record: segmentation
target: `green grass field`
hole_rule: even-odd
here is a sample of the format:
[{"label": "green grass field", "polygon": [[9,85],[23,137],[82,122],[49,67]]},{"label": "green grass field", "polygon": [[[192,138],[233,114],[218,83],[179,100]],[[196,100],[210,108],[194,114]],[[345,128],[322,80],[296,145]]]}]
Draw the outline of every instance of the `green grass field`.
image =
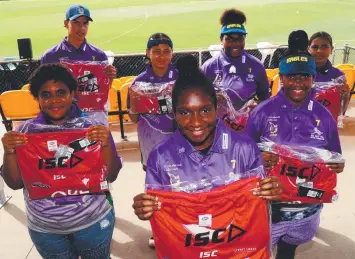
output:
[{"label": "green grass field", "polygon": [[[285,43],[291,30],[299,28],[304,29],[310,34],[320,30],[330,32],[338,46],[347,42],[351,45],[355,45],[355,0],[349,0],[247,0],[196,0],[192,1],[180,0],[82,0],[81,3],[89,7],[95,22],[90,25],[88,38],[89,42],[105,50],[110,50],[117,54],[122,53],[143,52],[149,35],[159,31],[164,32],[171,36],[175,45],[175,50],[198,49],[207,49],[210,44],[219,44],[219,17],[224,8],[233,7],[241,9],[248,15],[247,29],[249,33],[246,44],[250,47],[261,41],[267,41],[273,43]],[[0,1],[0,57],[18,56],[16,38],[30,37],[35,57],[40,56],[43,51],[59,42],[67,34],[63,24],[66,8],[77,1],[61,0],[39,1],[41,0]]]}]

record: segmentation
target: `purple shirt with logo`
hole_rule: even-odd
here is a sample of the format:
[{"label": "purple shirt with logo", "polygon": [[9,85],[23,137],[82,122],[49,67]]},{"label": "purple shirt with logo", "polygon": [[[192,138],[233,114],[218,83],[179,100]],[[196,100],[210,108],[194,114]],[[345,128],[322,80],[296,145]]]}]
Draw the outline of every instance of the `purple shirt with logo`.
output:
[{"label": "purple shirt with logo", "polygon": [[276,96],[268,100],[257,106],[251,114],[247,122],[244,132],[250,136],[258,143],[262,141],[262,138],[277,143],[309,146],[324,149],[335,152],[341,153],[341,147],[336,123],[329,111],[321,104],[317,101],[313,99],[314,91],[312,90],[305,101],[299,108],[290,103],[281,89]]},{"label": "purple shirt with logo", "polygon": [[103,51],[92,45],[86,42],[86,38],[82,45],[78,48],[75,47],[68,42],[67,37],[65,37],[59,44],[47,50],[42,56],[40,60],[41,64],[59,63],[61,59],[65,59],[75,61],[107,61],[108,59],[106,55]]},{"label": "purple shirt with logo", "polygon": [[[175,120],[173,114],[160,115],[150,114],[140,114],[139,117],[137,128],[140,145],[140,149],[142,154],[142,159],[143,165],[146,165],[148,157],[150,153],[154,146],[167,139],[170,135],[174,133],[176,129],[176,125]],[[178,74],[177,70],[172,66],[170,65],[166,73],[163,77],[159,77],[154,74],[150,66],[133,81],[131,85],[133,85],[138,82],[143,82],[152,84],[152,87],[158,87],[163,84],[176,81]]]},{"label": "purple shirt with logo", "polygon": [[218,55],[206,61],[202,66],[202,71],[213,83],[217,87],[227,89],[227,92],[236,109],[241,108],[246,101],[251,99],[256,95],[260,101],[264,101],[270,97],[269,89],[269,85],[265,69],[262,63],[256,58],[244,51],[243,51],[242,55],[234,59],[229,58],[222,50]]},{"label": "purple shirt with logo", "polygon": [[242,174],[246,172],[257,168],[262,165],[262,158],[260,152],[255,143],[250,137],[236,132],[226,127],[222,121],[219,121],[217,125],[214,142],[206,155],[200,151],[195,149],[181,133],[178,129],[169,139],[155,147],[151,153],[148,160],[147,165],[146,184],[169,185],[187,181],[191,182],[218,176],[229,176],[237,174]]},{"label": "purple shirt with logo", "polygon": [[[33,230],[40,232],[63,234],[69,234],[86,228],[98,222],[107,215],[112,208],[106,198],[105,193],[97,194],[51,198],[31,200],[28,197],[28,192],[24,188],[24,198],[26,207],[28,227]],[[76,105],[73,104],[70,117],[63,125],[50,125],[54,127],[48,127],[49,123],[42,113],[36,118],[24,122],[15,130],[25,133],[36,133],[52,131],[60,131],[84,128],[88,128],[95,124],[87,118],[83,117],[83,115]],[[115,155],[118,162],[122,166],[121,159],[118,155],[116,149],[114,149]],[[115,147],[112,135],[111,137],[111,144]]]},{"label": "purple shirt with logo", "polygon": [[343,72],[337,68],[333,67],[329,60],[325,66],[321,68],[317,68],[317,73],[314,80],[315,80],[315,82],[314,86],[316,87],[325,83],[330,83],[335,82],[335,83],[340,79],[344,81],[345,83],[345,76]]}]

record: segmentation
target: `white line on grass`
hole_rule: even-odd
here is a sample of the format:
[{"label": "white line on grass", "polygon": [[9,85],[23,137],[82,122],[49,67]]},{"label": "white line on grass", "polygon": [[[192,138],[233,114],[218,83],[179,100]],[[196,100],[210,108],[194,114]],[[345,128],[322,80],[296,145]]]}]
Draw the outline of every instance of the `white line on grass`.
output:
[{"label": "white line on grass", "polygon": [[144,21],[135,27],[127,31],[126,31],[115,37],[106,41],[102,42],[96,45],[98,45],[98,46],[111,42],[120,38],[132,32],[146,24],[148,20],[149,16],[147,12],[145,12],[145,17]]}]

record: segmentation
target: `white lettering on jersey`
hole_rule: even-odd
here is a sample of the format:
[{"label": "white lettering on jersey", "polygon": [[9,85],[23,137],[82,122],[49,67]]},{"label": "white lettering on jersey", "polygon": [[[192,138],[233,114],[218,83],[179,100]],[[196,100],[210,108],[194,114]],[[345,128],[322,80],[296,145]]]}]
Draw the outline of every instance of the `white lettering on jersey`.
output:
[{"label": "white lettering on jersey", "polygon": [[223,133],[222,138],[222,149],[228,149],[228,135],[227,133]]},{"label": "white lettering on jersey", "polygon": [[311,100],[308,105],[308,110],[311,111],[313,110],[313,101]]}]

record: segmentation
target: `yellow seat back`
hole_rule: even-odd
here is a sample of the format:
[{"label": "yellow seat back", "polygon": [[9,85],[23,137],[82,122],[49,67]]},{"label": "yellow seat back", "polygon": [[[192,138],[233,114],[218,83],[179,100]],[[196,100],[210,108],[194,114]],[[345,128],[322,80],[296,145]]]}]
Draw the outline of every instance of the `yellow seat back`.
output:
[{"label": "yellow seat back", "polygon": [[6,119],[11,120],[20,120],[33,118],[37,116],[40,112],[39,104],[33,97],[28,90],[15,90],[11,91],[3,92],[0,96],[0,101],[1,107]]},{"label": "yellow seat back", "polygon": [[[355,69],[353,68],[344,68],[340,70],[343,72],[344,72],[348,86],[349,86],[350,91],[352,91],[354,90],[355,80]],[[354,99],[355,97],[355,95],[352,95],[352,99]]]},{"label": "yellow seat back", "polygon": [[[130,84],[131,83],[125,83],[125,85],[124,83],[120,89],[119,88],[120,93],[122,108],[122,110],[127,110],[127,105],[128,91]],[[126,113],[123,118],[127,121],[131,120],[130,119],[128,115]]]},{"label": "yellow seat back", "polygon": [[29,90],[30,86],[31,85],[27,84],[25,85],[20,89],[23,90]]},{"label": "yellow seat back", "polygon": [[273,79],[273,82],[271,92],[271,96],[275,96],[279,90],[280,86],[280,78],[279,74],[276,74]]},{"label": "yellow seat back", "polygon": [[355,67],[355,65],[353,64],[339,64],[335,66],[337,68],[341,70],[344,69],[348,69],[349,68],[350,69],[354,69]]}]

